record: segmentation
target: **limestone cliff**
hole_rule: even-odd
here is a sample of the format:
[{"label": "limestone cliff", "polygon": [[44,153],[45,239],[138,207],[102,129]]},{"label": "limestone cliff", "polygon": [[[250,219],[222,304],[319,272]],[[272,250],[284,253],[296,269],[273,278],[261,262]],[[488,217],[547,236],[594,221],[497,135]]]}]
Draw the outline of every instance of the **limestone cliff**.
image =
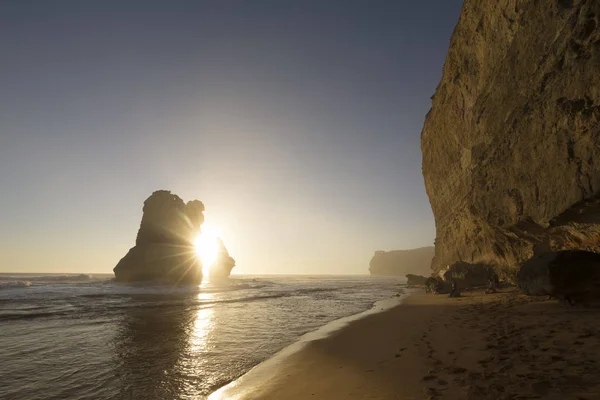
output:
[{"label": "limestone cliff", "polygon": [[407,250],[383,251],[376,251],[370,262],[370,275],[393,276],[404,276],[409,274],[430,276],[431,272],[431,263],[434,253],[434,247],[425,247],[421,248]]},{"label": "limestone cliff", "polygon": [[193,242],[200,232],[201,225],[204,221],[204,206],[201,202],[196,200],[186,203],[179,197],[166,190],[155,191],[144,203],[143,215],[135,246],[122,258],[114,269],[116,280],[124,282],[141,281],[162,281],[170,283],[199,283],[202,279],[202,265],[196,254]]},{"label": "limestone cliff", "polygon": [[494,1],[466,0],[458,23],[453,34],[440,83],[432,99],[432,107],[426,118],[421,138],[424,180],[436,222],[436,243],[433,267],[437,270],[456,261],[496,266],[509,277],[515,277],[520,264],[535,255],[553,251],[581,249],[600,252],[600,203],[597,199],[600,188],[600,2],[596,0],[500,0]]}]

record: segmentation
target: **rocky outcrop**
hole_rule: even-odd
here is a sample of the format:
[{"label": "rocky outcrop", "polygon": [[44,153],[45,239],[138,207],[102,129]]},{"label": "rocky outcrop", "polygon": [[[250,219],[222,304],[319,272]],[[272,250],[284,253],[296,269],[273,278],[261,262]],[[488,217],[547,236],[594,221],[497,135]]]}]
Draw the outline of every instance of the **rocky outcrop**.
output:
[{"label": "rocky outcrop", "polygon": [[529,260],[522,265],[518,274],[518,285],[528,295],[549,295],[565,301],[571,304],[595,302],[600,299],[600,254],[583,251],[562,251],[547,253]]},{"label": "rocky outcrop", "polygon": [[376,251],[370,262],[370,266],[369,270],[371,275],[388,276],[405,276],[406,274],[427,275],[431,275],[431,263],[434,253],[434,247],[425,247],[421,248],[407,250],[383,251]]},{"label": "rocky outcrop", "polygon": [[424,181],[436,222],[435,256],[432,267],[437,271],[458,261],[495,267],[509,280],[515,281],[521,264],[534,256],[567,250],[600,251],[600,73],[600,2],[593,0],[501,0],[490,2],[466,0],[458,23],[453,34],[441,81],[432,99],[432,107],[426,118],[421,138]]},{"label": "rocky outcrop", "polygon": [[439,294],[448,293],[450,290],[450,284],[444,281],[441,277],[437,276],[433,276],[426,279],[425,284],[425,289],[427,293]]},{"label": "rocky outcrop", "polygon": [[440,270],[438,275],[442,280],[448,284],[450,284],[454,281],[459,289],[465,289],[480,288],[488,286],[490,281],[497,282],[498,278],[494,268],[488,265],[480,264],[471,264],[463,262],[457,262],[449,266]]},{"label": "rocky outcrop", "polygon": [[422,276],[420,275],[408,274],[406,275],[407,281],[406,285],[410,287],[421,286],[425,286],[425,285],[427,281],[428,277]]},{"label": "rocky outcrop", "polygon": [[114,269],[116,281],[123,282],[150,281],[160,281],[170,283],[199,283],[202,279],[202,265],[195,252],[194,240],[200,233],[201,226],[204,221],[204,206],[202,202],[196,200],[184,203],[182,199],[166,190],[161,190],[153,193],[144,203],[142,220],[136,239],[136,245],[122,258]]}]

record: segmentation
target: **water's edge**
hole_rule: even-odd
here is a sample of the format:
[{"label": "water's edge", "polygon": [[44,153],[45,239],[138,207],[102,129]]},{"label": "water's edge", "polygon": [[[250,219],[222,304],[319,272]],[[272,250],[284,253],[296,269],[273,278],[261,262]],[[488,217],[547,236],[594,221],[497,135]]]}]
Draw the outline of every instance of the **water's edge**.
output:
[{"label": "water's edge", "polygon": [[[371,308],[362,312],[343,317],[329,322],[313,331],[307,333],[301,336],[293,343],[285,347],[265,360],[261,362],[236,379],[226,384],[209,395],[208,400],[233,400],[240,399],[250,387],[254,387],[268,381],[277,367],[292,355],[300,351],[309,343],[330,337],[333,334],[349,326],[353,322],[360,320],[370,315],[385,312],[399,306],[410,296],[421,291],[418,289],[408,289],[405,287],[402,294],[393,297],[375,302]],[[247,384],[252,381],[252,385]]]}]

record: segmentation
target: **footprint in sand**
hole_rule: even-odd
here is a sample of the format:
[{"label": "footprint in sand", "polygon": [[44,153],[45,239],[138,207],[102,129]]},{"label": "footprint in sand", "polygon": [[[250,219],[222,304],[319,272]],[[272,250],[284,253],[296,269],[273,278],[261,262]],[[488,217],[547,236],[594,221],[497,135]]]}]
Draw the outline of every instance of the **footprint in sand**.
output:
[{"label": "footprint in sand", "polygon": [[478,372],[469,372],[467,376],[469,380],[475,380],[480,379],[482,378],[482,374]]}]

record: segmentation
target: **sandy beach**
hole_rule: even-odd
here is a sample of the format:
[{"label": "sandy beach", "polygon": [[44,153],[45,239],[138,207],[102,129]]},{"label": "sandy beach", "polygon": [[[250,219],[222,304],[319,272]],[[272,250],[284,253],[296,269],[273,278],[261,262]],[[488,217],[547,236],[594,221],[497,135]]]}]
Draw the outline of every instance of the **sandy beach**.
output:
[{"label": "sandy beach", "polygon": [[235,382],[212,395],[210,399],[500,399],[600,399],[600,309],[567,308],[553,300],[525,296],[512,289],[486,296],[483,292],[463,292],[463,297],[452,299],[444,295],[413,294],[401,304],[387,311],[362,318],[324,338],[312,341],[287,357],[279,357],[277,362],[266,361]]}]

